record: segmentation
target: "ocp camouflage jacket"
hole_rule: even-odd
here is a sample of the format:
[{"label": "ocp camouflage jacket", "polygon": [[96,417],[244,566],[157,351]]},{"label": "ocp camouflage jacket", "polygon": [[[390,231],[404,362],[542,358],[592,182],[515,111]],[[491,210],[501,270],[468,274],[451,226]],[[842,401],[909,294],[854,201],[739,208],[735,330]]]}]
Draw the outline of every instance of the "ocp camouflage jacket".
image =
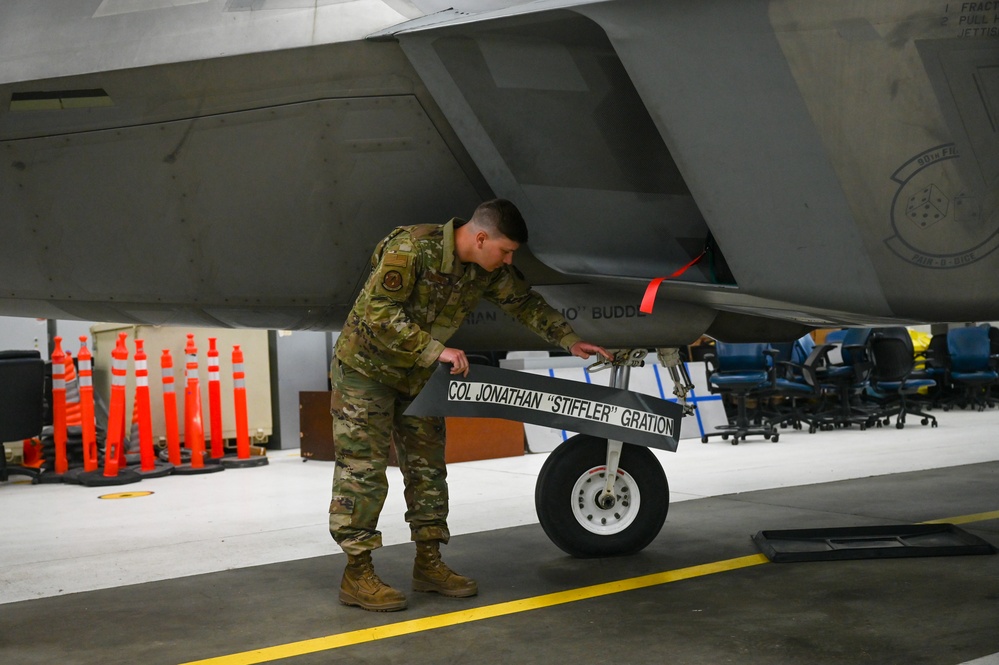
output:
[{"label": "ocp camouflage jacket", "polygon": [[457,261],[453,229],[465,222],[456,218],[443,225],[422,225],[399,227],[379,243],[371,259],[372,270],[345,323],[335,348],[335,355],[340,361],[372,379],[411,395],[417,394],[429,378],[447,341],[482,298],[492,302],[550,343],[568,350],[580,339],[562,315],[547,304],[527,283],[520,272],[511,265],[504,265],[490,273],[475,264]]}]

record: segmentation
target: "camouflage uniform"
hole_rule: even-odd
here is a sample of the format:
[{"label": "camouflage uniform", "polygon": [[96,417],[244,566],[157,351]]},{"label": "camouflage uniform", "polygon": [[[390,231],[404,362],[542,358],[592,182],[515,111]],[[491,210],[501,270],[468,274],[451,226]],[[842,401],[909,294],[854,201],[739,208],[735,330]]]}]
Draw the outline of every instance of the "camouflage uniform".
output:
[{"label": "camouflage uniform", "polygon": [[332,409],[336,460],[330,515],[330,532],[347,554],[360,554],[382,545],[376,523],[388,490],[385,475],[390,443],[394,439],[405,483],[406,515],[415,541],[450,539],[446,521],[448,511],[443,418],[407,418],[403,413],[428,380],[447,341],[483,297],[492,302],[552,344],[568,349],[580,340],[565,319],[530,288],[517,269],[507,264],[490,273],[476,264],[459,262],[455,254],[454,227],[464,222],[454,219],[444,225],[422,225],[397,228],[378,245],[371,259],[372,270],[336,342],[331,374],[333,386]]}]

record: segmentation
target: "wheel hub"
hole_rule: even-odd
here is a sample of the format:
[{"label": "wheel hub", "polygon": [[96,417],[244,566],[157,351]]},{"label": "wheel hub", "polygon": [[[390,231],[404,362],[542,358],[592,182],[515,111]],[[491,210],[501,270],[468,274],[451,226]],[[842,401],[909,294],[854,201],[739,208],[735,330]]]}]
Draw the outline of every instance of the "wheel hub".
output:
[{"label": "wheel hub", "polygon": [[605,510],[609,510],[614,507],[617,502],[617,496],[613,493],[608,494],[601,490],[596,495],[594,498],[594,503],[602,509]]},{"label": "wheel hub", "polygon": [[600,535],[611,535],[624,531],[634,520],[638,514],[640,505],[640,494],[633,478],[624,469],[619,469],[610,496],[604,493],[606,478],[606,468],[601,466],[592,468],[580,476],[574,486],[571,499],[573,515],[581,526],[589,532]]}]

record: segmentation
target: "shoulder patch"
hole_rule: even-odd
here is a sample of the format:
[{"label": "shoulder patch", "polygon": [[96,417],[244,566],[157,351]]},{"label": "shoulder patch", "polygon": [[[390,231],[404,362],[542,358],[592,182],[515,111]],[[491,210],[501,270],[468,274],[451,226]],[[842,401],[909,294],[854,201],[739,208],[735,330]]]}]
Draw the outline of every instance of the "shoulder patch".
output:
[{"label": "shoulder patch", "polygon": [[409,262],[409,256],[403,255],[393,252],[388,252],[383,256],[382,263],[387,266],[403,267],[407,267]]},{"label": "shoulder patch", "polygon": [[395,270],[386,272],[383,278],[382,285],[386,290],[392,292],[397,291],[402,287],[403,281],[401,273]]}]

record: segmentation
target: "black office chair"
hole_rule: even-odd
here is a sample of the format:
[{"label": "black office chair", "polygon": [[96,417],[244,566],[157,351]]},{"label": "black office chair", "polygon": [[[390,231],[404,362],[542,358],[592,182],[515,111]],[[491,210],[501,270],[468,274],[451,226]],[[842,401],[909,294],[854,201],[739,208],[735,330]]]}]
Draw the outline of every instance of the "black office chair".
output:
[{"label": "black office chair", "polygon": [[875,422],[870,409],[862,401],[861,396],[868,383],[868,377],[871,367],[867,344],[872,328],[850,328],[842,335],[839,345],[841,363],[833,363],[828,356],[836,344],[816,345],[813,356],[803,369],[805,377],[810,384],[819,386],[822,394],[831,398],[835,403],[818,411],[813,417],[818,428],[827,430],[837,427],[849,427],[857,423],[862,430]]},{"label": "black office chair", "polygon": [[7,481],[9,474],[27,475],[37,479],[38,471],[21,466],[7,465],[4,443],[32,438],[39,435],[43,429],[44,389],[45,366],[38,351],[0,351],[0,481]]},{"label": "black office chair", "polygon": [[953,399],[953,393],[949,376],[950,360],[946,333],[937,333],[932,336],[927,348],[923,355],[924,363],[923,373],[926,377],[934,379],[938,385],[929,395],[930,402],[935,407],[941,407],[947,410],[951,406]]},{"label": "black office chair", "polygon": [[792,343],[772,343],[770,354],[773,358],[776,374],[773,393],[776,398],[783,398],[774,405],[772,414],[768,414],[769,421],[775,426],[785,427],[789,425],[796,429],[802,429],[804,423],[808,424],[810,433],[815,433],[818,424],[815,407],[821,401],[822,395],[821,386],[814,381],[810,382],[805,375],[807,362],[814,365],[815,359],[813,352],[816,346],[810,335],[807,334]]},{"label": "black office chair", "polygon": [[904,429],[906,414],[921,416],[923,425],[931,423],[932,427],[937,427],[937,421],[935,417],[919,409],[912,398],[922,388],[929,388],[936,384],[935,380],[922,375],[914,374],[915,360],[912,341],[907,329],[900,327],[875,329],[868,340],[872,363],[867,396],[882,407],[878,415],[887,425],[892,415],[896,415],[896,428]]}]

